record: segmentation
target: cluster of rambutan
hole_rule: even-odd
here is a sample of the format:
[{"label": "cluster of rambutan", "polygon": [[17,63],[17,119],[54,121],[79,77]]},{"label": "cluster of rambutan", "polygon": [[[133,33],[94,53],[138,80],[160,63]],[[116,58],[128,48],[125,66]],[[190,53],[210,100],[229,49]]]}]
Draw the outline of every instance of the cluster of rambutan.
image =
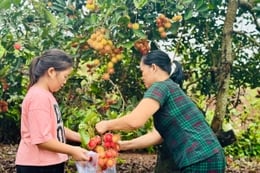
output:
[{"label": "cluster of rambutan", "polygon": [[118,155],[119,147],[118,141],[120,140],[120,135],[118,134],[109,133],[105,133],[102,137],[98,135],[96,136],[91,138],[87,145],[87,148],[92,151],[96,152],[98,155],[98,162],[97,160],[98,166],[102,171],[112,167],[116,165],[116,160]]},{"label": "cluster of rambutan", "polygon": [[94,11],[98,9],[98,7],[96,1],[97,0],[87,0],[86,3],[86,8],[91,11]]},{"label": "cluster of rambutan", "polygon": [[160,32],[160,37],[162,38],[166,38],[167,36],[166,30],[170,28],[171,28],[172,24],[171,25],[171,20],[164,15],[165,14],[160,14],[156,19],[156,23],[158,30],[159,34]]},{"label": "cluster of rambutan", "polygon": [[110,59],[107,63],[107,70],[102,77],[104,80],[108,80],[110,79],[110,75],[114,73],[115,72],[114,65],[115,64],[121,60],[123,56],[122,51],[122,47],[118,48],[113,44],[112,40],[109,39],[107,35],[108,35],[108,31],[104,28],[99,28],[93,33],[87,41],[88,45],[95,50],[101,55],[106,55]]},{"label": "cluster of rambutan", "polygon": [[6,101],[2,100],[0,100],[0,113],[3,113],[8,111],[8,103]]},{"label": "cluster of rambutan", "polygon": [[139,39],[141,40],[137,40],[134,44],[135,49],[139,51],[142,55],[146,55],[150,50],[150,48],[149,41],[146,39]]}]

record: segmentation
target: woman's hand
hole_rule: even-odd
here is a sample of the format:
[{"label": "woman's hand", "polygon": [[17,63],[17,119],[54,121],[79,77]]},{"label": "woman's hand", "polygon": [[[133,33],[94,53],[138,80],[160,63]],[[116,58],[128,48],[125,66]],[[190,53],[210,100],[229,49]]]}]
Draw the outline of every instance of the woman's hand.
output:
[{"label": "woman's hand", "polygon": [[124,141],[120,141],[122,140],[118,141],[120,151],[126,151],[124,150],[134,149],[130,147],[129,148],[129,143],[130,143],[132,142],[128,140]]},{"label": "woman's hand", "polygon": [[107,125],[107,121],[102,121],[98,122],[95,126],[96,129],[99,134],[103,134],[107,131],[108,131]]}]

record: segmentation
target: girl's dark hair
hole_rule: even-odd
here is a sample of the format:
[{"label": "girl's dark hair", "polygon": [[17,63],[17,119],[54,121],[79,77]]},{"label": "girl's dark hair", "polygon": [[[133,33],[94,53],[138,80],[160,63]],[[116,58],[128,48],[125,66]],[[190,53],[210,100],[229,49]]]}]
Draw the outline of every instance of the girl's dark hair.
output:
[{"label": "girl's dark hair", "polygon": [[29,86],[30,87],[36,83],[40,77],[44,75],[44,74],[48,69],[52,67],[57,71],[62,71],[67,69],[71,67],[73,67],[73,62],[72,57],[67,54],[63,51],[58,49],[52,49],[45,51],[43,54],[33,59],[30,65],[29,72],[30,81]]},{"label": "girl's dark hair", "polygon": [[182,65],[177,61],[175,60],[172,62],[171,61],[171,60],[168,54],[160,50],[153,50],[146,55],[142,57],[142,60],[144,64],[149,65],[155,64],[163,70],[167,72],[169,74],[171,74],[172,63],[176,66],[175,70],[170,77],[174,82],[178,84],[182,87],[184,77],[182,69]]}]

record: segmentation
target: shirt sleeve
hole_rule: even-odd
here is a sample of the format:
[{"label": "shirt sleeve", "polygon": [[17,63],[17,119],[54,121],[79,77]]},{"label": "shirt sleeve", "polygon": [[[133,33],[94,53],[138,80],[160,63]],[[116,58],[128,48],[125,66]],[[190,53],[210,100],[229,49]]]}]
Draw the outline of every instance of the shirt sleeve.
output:
[{"label": "shirt sleeve", "polygon": [[51,117],[51,103],[48,97],[40,97],[41,99],[34,97],[31,101],[28,112],[28,128],[30,132],[31,137],[30,137],[32,145],[33,144],[37,144],[42,143],[54,138],[53,134],[52,134],[53,117]]},{"label": "shirt sleeve", "polygon": [[151,98],[159,102],[160,106],[162,106],[164,104],[168,97],[167,98],[168,92],[167,86],[162,83],[158,83],[160,82],[156,83],[155,83],[149,88],[148,89],[144,94],[144,98]]}]

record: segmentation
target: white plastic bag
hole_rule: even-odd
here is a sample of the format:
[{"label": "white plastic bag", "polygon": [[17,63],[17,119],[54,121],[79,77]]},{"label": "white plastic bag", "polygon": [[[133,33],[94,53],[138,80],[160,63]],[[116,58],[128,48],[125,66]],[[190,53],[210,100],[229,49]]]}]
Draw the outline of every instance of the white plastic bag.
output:
[{"label": "white plastic bag", "polygon": [[98,157],[97,153],[90,151],[89,151],[87,155],[92,158],[90,159],[92,160],[84,162],[80,161],[78,161],[77,160],[76,165],[78,172],[79,173],[96,173],[97,171],[97,167],[98,169],[97,165]]},{"label": "white plastic bag", "polygon": [[116,167],[114,166],[110,168],[108,168],[105,170],[101,172],[99,171],[98,164],[98,154],[96,152],[90,151],[89,151],[87,155],[91,157],[91,160],[86,162],[78,161],[77,160],[76,165],[78,173],[116,173]]},{"label": "white plastic bag", "polygon": [[108,168],[101,173],[116,173],[116,167],[114,166],[110,168]]}]

